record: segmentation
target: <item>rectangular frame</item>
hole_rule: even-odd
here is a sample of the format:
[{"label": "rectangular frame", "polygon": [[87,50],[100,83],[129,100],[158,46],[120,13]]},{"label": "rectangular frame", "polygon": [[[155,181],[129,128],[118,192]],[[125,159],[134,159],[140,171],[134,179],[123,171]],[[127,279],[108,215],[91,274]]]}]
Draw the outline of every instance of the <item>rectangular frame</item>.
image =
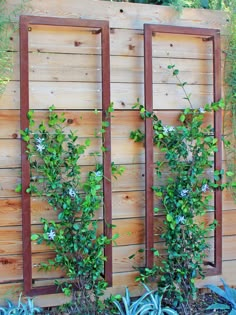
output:
[{"label": "rectangular frame", "polygon": [[[104,177],[103,181],[104,201],[103,211],[104,215],[103,219],[104,223],[104,233],[108,238],[112,238],[112,221],[111,180],[111,138],[110,119],[105,115],[110,105],[110,53],[109,30],[109,21],[86,20],[71,18],[43,17],[37,16],[29,16],[25,15],[20,17],[20,92],[21,114],[21,129],[23,130],[29,126],[27,115],[29,108],[29,71],[28,40],[28,33],[30,25],[66,26],[71,27],[77,27],[98,28],[101,33],[102,59],[102,119],[109,122],[109,127],[106,128],[106,132],[103,139],[104,145],[108,150],[103,153],[103,159]],[[26,152],[26,143],[21,140],[21,155],[22,177],[22,228],[23,250],[23,276],[24,290],[25,294],[31,296],[45,294],[50,294],[58,292],[56,285],[32,287],[32,260],[31,237],[31,211],[30,196],[26,191],[30,183],[30,167]],[[110,287],[112,284],[112,244],[105,246],[105,255],[107,258],[104,268],[104,277]]]},{"label": "rectangular frame", "polygon": [[[219,29],[213,29],[186,27],[165,25],[145,24],[144,27],[144,57],[145,107],[147,111],[152,112],[153,110],[153,85],[152,62],[152,36],[154,32],[174,34],[193,35],[201,36],[205,38],[205,40],[212,40],[213,60],[213,86],[214,102],[221,100],[221,56],[220,33]],[[152,121],[150,118],[146,118],[145,123],[145,179],[145,186],[146,224],[146,266],[150,268],[153,266],[154,255],[152,249],[154,246],[154,214],[153,210],[154,206],[152,185],[153,187],[153,167],[154,163],[153,158],[153,145],[149,145],[153,142],[153,134]],[[217,275],[222,273],[222,191],[219,189],[215,189],[214,194],[214,217],[218,223],[214,233],[214,262],[207,262],[207,265],[212,267],[206,270],[206,275]],[[222,167],[222,143],[221,139],[222,129],[222,110],[214,112],[214,135],[218,140],[218,152],[215,153],[214,160],[214,169],[219,171]]]}]

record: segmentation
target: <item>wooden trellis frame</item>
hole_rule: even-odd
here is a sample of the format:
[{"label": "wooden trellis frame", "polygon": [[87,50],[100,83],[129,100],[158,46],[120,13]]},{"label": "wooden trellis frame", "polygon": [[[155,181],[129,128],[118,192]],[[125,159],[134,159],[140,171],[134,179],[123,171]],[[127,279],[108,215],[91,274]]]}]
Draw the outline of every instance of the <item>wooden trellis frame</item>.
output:
[{"label": "wooden trellis frame", "polygon": [[[29,110],[29,71],[28,40],[28,32],[31,25],[64,26],[80,28],[80,27],[92,29],[97,33],[101,33],[101,44],[102,50],[101,54],[102,64],[102,119],[108,121],[109,125],[106,129],[103,141],[106,148],[109,148],[103,155],[104,180],[103,181],[104,203],[104,233],[108,238],[112,238],[112,213],[111,190],[111,138],[110,119],[106,114],[110,104],[110,55],[109,32],[109,22],[100,20],[87,20],[68,18],[45,17],[33,16],[20,16],[20,91],[21,113],[21,129],[28,128],[29,124],[27,118],[27,114]],[[30,183],[30,167],[26,152],[26,143],[22,140],[21,145],[22,187],[22,227],[23,249],[23,269],[24,289],[25,295],[35,295],[48,294],[58,292],[56,285],[32,287],[32,261],[31,238],[31,211],[30,196],[26,191]],[[105,255],[107,258],[104,268],[104,276],[109,285],[112,286],[112,244],[105,246]]]},{"label": "wooden trellis frame", "polygon": [[[212,41],[213,61],[213,86],[214,102],[221,100],[221,59],[220,36],[220,31],[215,29],[184,27],[164,25],[146,24],[144,26],[144,65],[145,77],[144,81],[145,87],[145,107],[147,111],[152,112],[153,110],[153,77],[152,73],[153,69],[152,62],[152,36],[154,32],[161,33],[192,35],[201,36],[204,40],[208,40]],[[146,235],[146,266],[150,268],[153,266],[153,261],[154,257],[152,249],[154,246],[154,212],[153,189],[153,167],[154,163],[153,158],[153,137],[152,120],[147,118],[145,121],[145,166],[146,179],[145,186],[146,221],[145,225]],[[206,275],[217,275],[222,273],[222,191],[219,189],[215,189],[214,194],[214,217],[218,223],[214,233],[214,262],[206,262],[211,268],[207,269]],[[222,131],[222,111],[220,110],[214,112],[214,135],[218,140],[218,151],[214,157],[214,169],[219,171],[222,167],[222,143],[221,139]]]}]

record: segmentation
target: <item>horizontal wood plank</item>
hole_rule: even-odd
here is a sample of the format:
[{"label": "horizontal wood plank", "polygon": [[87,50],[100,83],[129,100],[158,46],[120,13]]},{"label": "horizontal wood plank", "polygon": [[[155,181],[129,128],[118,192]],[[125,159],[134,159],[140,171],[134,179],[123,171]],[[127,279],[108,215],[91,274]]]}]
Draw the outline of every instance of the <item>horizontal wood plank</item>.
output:
[{"label": "horizontal wood plank", "polygon": [[[142,29],[144,23],[164,24],[168,24],[193,27],[193,21],[195,27],[203,27],[221,29],[223,30],[227,25],[227,16],[220,11],[215,11],[200,9],[184,9],[181,15],[173,8],[170,7],[140,4],[126,3],[112,3],[105,1],[100,1],[99,3],[95,0],[90,0],[86,2],[70,0],[60,3],[60,5],[54,0],[46,3],[42,3],[36,0],[32,0],[29,6],[25,8],[24,13],[27,14],[49,16],[56,16],[70,18],[80,18],[109,20],[111,28],[125,28]],[[20,0],[11,0],[7,7],[13,8],[20,3]],[[92,11],[91,8],[95,8]]]},{"label": "horizontal wood plank", "polygon": [[[99,83],[73,82],[31,82],[29,87],[30,95],[30,109],[48,109],[51,105],[55,105],[59,109],[65,110],[72,109],[101,109],[101,87]],[[153,87],[154,109],[171,110],[182,109],[190,106],[184,98],[185,96],[183,90],[175,84],[155,84]],[[144,89],[143,84],[135,83],[111,83],[111,100],[114,104],[114,109],[131,110],[138,97],[140,100],[140,104],[144,103]],[[187,92],[191,95],[191,99],[195,108],[202,107],[207,103],[212,102],[213,98],[213,87],[210,85],[188,85]],[[0,105],[1,109],[20,109],[19,96],[19,82],[15,81],[11,81],[7,86],[6,91],[0,99]]]},{"label": "horizontal wood plank", "polygon": [[[140,217],[144,217],[144,191],[128,191],[126,192],[113,192],[113,219],[120,219]],[[0,198],[0,215],[1,219],[0,224],[1,227],[17,226],[21,225],[21,198]],[[236,215],[235,204],[231,195],[226,189],[223,193],[223,235],[235,235],[235,230],[234,223],[236,219]],[[39,224],[42,217],[48,220],[57,220],[57,213],[50,208],[46,200],[33,197],[31,199],[31,218],[32,224]],[[99,209],[95,217],[101,219],[103,218],[102,209]],[[209,214],[209,220],[211,220],[213,214]]]},{"label": "horizontal wood plank", "polygon": [[[101,56],[93,55],[68,54],[48,53],[34,53],[29,54],[29,81],[64,82],[101,82]],[[196,85],[212,84],[213,78],[212,60],[178,58],[172,59],[168,56],[165,58],[153,58],[153,83],[158,84],[164,83],[173,84],[179,83],[167,66],[174,63],[176,67],[180,72],[179,76],[183,82],[187,82],[189,85],[198,84]],[[143,57],[118,56],[111,56],[110,62],[111,68],[111,75],[110,79],[112,83],[144,83],[144,61]],[[14,53],[14,70],[12,80],[19,81],[19,55]]]},{"label": "horizontal wood plank", "polygon": [[[142,162],[140,159],[139,164],[121,164],[125,167],[124,173],[116,178],[112,177],[112,189],[114,192],[118,191],[122,192],[131,191],[140,191],[144,190],[145,186],[145,181],[144,183],[145,175],[144,164],[140,164]],[[21,183],[21,174],[19,168],[10,168],[8,169],[0,168],[0,181],[1,185],[0,194],[0,198],[19,196],[15,191],[16,186]],[[90,171],[94,171],[94,166],[85,166],[81,165],[81,176],[82,181],[85,180],[86,174]],[[169,172],[163,172],[162,178],[158,179],[154,175],[155,185],[162,185],[166,180],[169,175]],[[212,177],[213,171],[209,169],[207,172],[207,176]],[[160,160],[164,158],[163,155],[158,155],[159,159]],[[133,155],[131,155],[133,162],[134,160]],[[225,165],[223,163],[223,170]],[[17,160],[18,164],[20,162]],[[115,157],[113,160],[115,161]]]},{"label": "horizontal wood plank", "polygon": [[[143,253],[137,252],[143,247],[142,243],[137,245],[121,246],[113,246],[113,262],[114,272],[117,273],[132,271],[134,267],[143,266],[144,262]],[[22,255],[0,255],[0,271],[2,276],[1,278],[1,282],[20,280],[22,279]],[[38,268],[40,262],[47,262],[47,258],[52,258],[54,254],[49,252],[47,253],[37,253],[33,254],[32,258],[33,270],[33,278],[38,280],[43,279],[50,279],[63,276],[60,270],[57,270],[49,272],[39,271]],[[236,258],[236,249],[235,245],[236,235],[232,236],[227,236],[223,237],[223,253],[224,261],[234,261]],[[160,251],[161,259],[164,258],[164,243],[157,243],[156,248]],[[134,254],[136,254],[135,259],[129,259],[129,257]],[[209,255],[212,256],[213,252]]]},{"label": "horizontal wood plank", "polygon": [[[144,214],[144,191],[128,191],[126,192],[113,192],[112,196],[113,216],[114,219],[119,218],[123,218],[142,217]],[[13,226],[21,225],[21,199],[18,197],[14,198],[0,198],[0,226]],[[41,199],[33,197],[31,199],[31,220],[32,224],[39,224],[41,217],[45,218],[49,220],[57,220],[57,215],[55,211],[51,210],[46,200]],[[103,209],[99,209],[96,215],[96,217],[101,219],[103,217],[102,210]]]},{"label": "horizontal wood plank", "polygon": [[[101,137],[100,128],[101,130],[101,112],[95,113],[92,109],[91,111],[77,110],[70,111],[66,110],[59,111],[55,110],[55,111],[59,116],[62,112],[65,115],[64,132],[68,133],[72,130],[83,142],[84,138],[94,138],[95,136]],[[130,132],[137,129],[144,131],[144,120],[142,120],[138,111],[133,109],[134,110],[115,110],[111,116],[111,140],[118,138],[122,138],[126,142],[130,137]],[[20,110],[0,110],[0,120],[1,128],[0,139],[15,139],[20,138]],[[175,126],[180,124],[179,119],[181,112],[177,110],[173,111],[159,110],[155,112],[159,119],[162,120],[163,124]],[[35,110],[34,115],[35,125],[34,129],[41,121],[47,122],[48,110],[41,111]],[[209,113],[206,112],[204,126],[213,122],[213,116]],[[116,151],[116,146],[112,146],[112,151]]]},{"label": "horizontal wood plank", "polygon": [[[97,55],[101,54],[101,47],[100,36],[94,36],[89,28],[85,30],[84,29],[65,27],[41,26],[33,26],[31,31],[29,34],[29,50],[33,52],[51,52],[77,54]],[[156,33],[152,40],[153,40],[153,57],[167,57],[167,52],[171,58],[191,58],[212,59],[212,44],[208,42],[203,42],[199,36],[190,36]],[[143,35],[142,31],[132,29],[112,28],[110,35],[111,56],[117,55],[136,56],[143,56]],[[157,49],[161,47],[164,49]],[[180,41],[182,45],[179,45]]]},{"label": "horizontal wood plank", "polygon": [[[107,298],[111,294],[120,294],[124,295],[126,286],[130,288],[131,296],[140,296],[142,292],[142,288],[141,288],[139,283],[134,280],[138,275],[138,271],[131,271],[129,272],[117,273],[113,274],[113,287],[106,290],[106,294]],[[235,265],[235,261],[223,261],[223,270],[222,275],[216,276],[207,277],[202,280],[198,279],[196,283],[197,287],[202,288],[207,284],[223,285],[220,279],[222,278],[226,281],[228,285],[233,286],[235,285],[236,278],[234,276]],[[8,283],[0,284],[0,303],[3,304],[6,298],[17,301],[19,294],[23,291],[22,282],[16,282],[12,281],[14,282]],[[59,305],[64,303],[69,300],[62,294],[52,294],[54,295],[39,296],[35,297],[35,305],[41,306],[43,307]],[[41,282],[40,285],[42,285],[46,282]]]},{"label": "horizontal wood plank", "polygon": [[[124,191],[122,192],[131,191],[138,191],[144,189],[144,166],[135,164],[133,165],[129,165],[125,166],[125,171],[122,176],[118,176],[117,179],[113,178],[112,181],[112,187],[113,191]],[[10,197],[19,196],[19,194],[15,192],[15,189],[18,184],[21,183],[21,177],[20,170],[16,168],[17,169],[0,169],[0,182],[1,184],[0,197]],[[82,174],[86,175],[88,171],[94,170],[92,166],[84,166],[83,169]]]},{"label": "horizontal wood plank", "polygon": [[[120,246],[127,246],[145,243],[145,219],[141,217],[141,218],[114,219],[113,222],[114,227],[113,232],[114,234],[118,234],[119,236],[115,243],[115,247]],[[21,226],[2,226],[0,229],[0,241],[1,245],[0,252],[0,256],[7,255],[22,254],[22,230]],[[229,246],[233,245],[233,241],[230,239],[235,240],[236,234],[234,230],[232,222],[236,217],[236,210],[223,211],[223,229],[224,241]],[[158,242],[162,241],[160,236],[163,232],[163,222],[164,216],[160,215],[155,218],[154,229],[155,241]],[[51,249],[47,245],[43,243],[39,245],[34,241],[32,241],[32,253],[42,253]],[[207,225],[213,221],[213,213],[209,212],[203,217],[199,219],[199,220]],[[36,225],[32,225],[31,230],[32,233],[42,233],[42,226],[38,224]],[[102,234],[103,227],[102,220],[99,224],[99,230]],[[228,256],[227,260],[231,259],[229,249],[224,259]],[[232,251],[233,258],[236,255]]]},{"label": "horizontal wood plank", "polygon": [[[138,271],[131,271],[129,272],[117,273],[113,274],[113,287],[106,290],[105,297],[109,297],[111,293],[112,294],[120,294],[124,295],[126,286],[130,288],[131,296],[140,296],[143,292],[142,288],[139,283],[134,280],[138,275]],[[222,278],[226,281],[228,285],[233,286],[235,285],[236,278],[234,276],[235,265],[235,261],[223,261],[223,270],[222,275],[216,276],[207,277],[202,280],[197,280],[196,283],[197,287],[202,288],[207,284],[223,285],[220,279]],[[14,282],[10,283],[0,284],[0,303],[3,304],[6,298],[17,301],[19,295],[23,290],[22,286],[22,282]],[[63,294],[54,294],[52,295],[36,296],[34,300],[36,305],[43,307],[59,305],[69,301]],[[39,285],[43,285],[47,280],[43,281],[45,282],[40,281]]]},{"label": "horizontal wood plank", "polygon": [[0,198],[11,197],[15,197],[19,196],[19,193],[15,192],[15,188],[21,183],[21,174],[20,169],[11,168],[9,169],[1,169],[0,167]]}]

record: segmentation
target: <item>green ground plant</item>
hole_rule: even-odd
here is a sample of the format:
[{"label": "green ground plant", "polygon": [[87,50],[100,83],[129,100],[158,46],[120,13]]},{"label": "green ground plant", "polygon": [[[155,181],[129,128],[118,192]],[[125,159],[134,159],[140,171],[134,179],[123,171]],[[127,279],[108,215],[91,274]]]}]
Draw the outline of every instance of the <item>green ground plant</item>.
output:
[{"label": "green ground plant", "polygon": [[146,4],[150,4],[161,5],[172,6],[178,10],[179,11],[181,11],[184,7],[189,8],[200,8],[218,10],[227,9],[231,7],[233,3],[233,0],[106,0],[104,1],[125,2],[137,3]]},{"label": "green ground plant", "polygon": [[[44,229],[41,233],[33,234],[31,239],[39,244],[44,243],[55,252],[55,258],[41,263],[39,268],[48,271],[59,268],[64,272],[65,278],[55,282],[67,296],[72,295],[72,301],[68,307],[70,314],[102,314],[102,304],[99,299],[103,294],[107,284],[102,276],[105,262],[104,247],[113,241],[98,231],[98,221],[95,217],[96,212],[102,207],[103,195],[103,167],[98,163],[84,175],[80,163],[80,159],[90,144],[90,139],[85,140],[83,144],[79,143],[77,135],[73,131],[65,132],[65,119],[63,114],[57,114],[52,106],[49,110],[48,121],[43,121],[36,127],[34,121],[34,111],[28,111],[29,128],[21,132],[22,138],[27,144],[27,152],[31,169],[31,183],[26,192],[45,198],[57,215],[57,220],[40,219]],[[112,165],[113,174],[122,174],[123,168]],[[105,132],[105,123],[101,129]]]},{"label": "green ground plant", "polygon": [[224,125],[224,138],[232,145],[226,146],[226,157],[227,165],[228,169],[234,173],[231,183],[232,193],[235,201],[236,199],[236,193],[234,183],[236,180],[236,123],[236,3],[232,3],[232,7],[229,14],[230,16],[230,24],[228,30],[228,42],[226,46],[225,55],[224,79],[225,83],[224,89],[225,95],[225,102]]},{"label": "green ground plant", "polygon": [[[156,177],[161,178],[167,173],[167,179],[164,184],[152,187],[158,201],[160,201],[161,207],[155,207],[154,213],[163,212],[165,216],[164,223],[164,229],[160,237],[166,244],[166,254],[160,266],[155,264],[152,269],[144,268],[137,280],[146,281],[159,276],[158,285],[162,294],[162,288],[169,287],[165,294],[177,305],[181,303],[183,314],[190,314],[190,308],[189,303],[196,295],[195,279],[200,276],[204,278],[203,262],[208,253],[209,245],[206,238],[210,231],[214,230],[217,222],[213,221],[209,226],[201,222],[200,218],[205,215],[210,208],[211,191],[215,189],[224,189],[228,184],[218,182],[224,174],[223,170],[213,170],[214,161],[213,157],[218,145],[217,140],[214,136],[214,127],[210,124],[204,127],[204,120],[205,114],[212,113],[224,107],[223,101],[207,104],[202,108],[194,109],[185,88],[186,83],[178,84],[183,88],[190,107],[184,109],[180,115],[178,124],[174,126],[165,125],[155,113],[146,111],[143,105],[138,104],[141,116],[145,119],[152,119],[154,136],[153,143],[164,156],[164,160],[156,161]],[[139,130],[131,132],[130,137],[136,141],[142,141],[145,135]],[[173,64],[167,67],[172,70],[175,77],[180,81],[178,76],[179,72]],[[232,172],[228,171],[225,175],[232,176]],[[153,249],[157,255],[157,251]]]},{"label": "green ground plant", "polygon": [[5,90],[6,86],[10,79],[13,69],[13,65],[12,42],[12,37],[19,27],[18,21],[16,21],[18,17],[22,11],[27,1],[23,0],[21,5],[17,6],[11,11],[9,12],[7,5],[7,0],[0,0],[0,96]]}]

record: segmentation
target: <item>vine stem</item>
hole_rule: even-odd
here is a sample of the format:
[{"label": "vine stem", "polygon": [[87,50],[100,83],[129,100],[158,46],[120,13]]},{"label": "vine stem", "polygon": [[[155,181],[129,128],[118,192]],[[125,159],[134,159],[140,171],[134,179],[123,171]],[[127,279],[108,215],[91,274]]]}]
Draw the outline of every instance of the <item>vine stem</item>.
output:
[{"label": "vine stem", "polygon": [[188,102],[191,108],[192,109],[193,109],[193,105],[191,101],[190,102],[190,98],[189,95],[188,95],[186,90],[183,84],[178,75],[175,75],[177,80],[178,80],[179,84],[180,87],[182,88],[185,95],[185,98]]}]

